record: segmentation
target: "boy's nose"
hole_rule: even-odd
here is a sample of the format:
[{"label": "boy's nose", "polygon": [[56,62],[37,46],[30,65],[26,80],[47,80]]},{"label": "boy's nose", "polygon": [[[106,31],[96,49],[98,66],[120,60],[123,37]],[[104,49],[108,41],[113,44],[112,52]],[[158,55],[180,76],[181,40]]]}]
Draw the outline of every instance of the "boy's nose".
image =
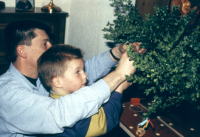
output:
[{"label": "boy's nose", "polygon": [[84,71],[83,77],[86,79],[87,77],[87,75]]}]

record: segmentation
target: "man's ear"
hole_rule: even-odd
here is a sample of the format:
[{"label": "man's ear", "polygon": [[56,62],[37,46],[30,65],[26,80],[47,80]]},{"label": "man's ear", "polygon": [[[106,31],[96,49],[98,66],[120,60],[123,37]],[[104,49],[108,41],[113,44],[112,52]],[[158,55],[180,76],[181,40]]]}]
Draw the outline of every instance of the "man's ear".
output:
[{"label": "man's ear", "polygon": [[23,45],[18,45],[16,49],[17,53],[17,55],[23,58],[26,58],[27,56],[26,51],[26,47]]},{"label": "man's ear", "polygon": [[57,88],[61,88],[62,87],[62,83],[61,82],[60,77],[54,77],[52,80],[53,85]]}]

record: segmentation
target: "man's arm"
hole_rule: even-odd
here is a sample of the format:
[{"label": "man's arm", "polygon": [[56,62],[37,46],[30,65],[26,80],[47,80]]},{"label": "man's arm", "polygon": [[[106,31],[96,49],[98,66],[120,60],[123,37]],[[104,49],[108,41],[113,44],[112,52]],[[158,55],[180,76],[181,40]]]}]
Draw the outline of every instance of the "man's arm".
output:
[{"label": "man's arm", "polygon": [[24,76],[19,72],[12,66],[10,67],[15,70],[13,72],[10,68],[5,74],[0,77],[0,86],[1,84],[0,93],[0,123],[2,123],[0,130],[0,136],[2,132],[6,133],[15,134],[19,133],[24,134],[49,134],[60,133],[65,129],[62,127],[69,127],[73,126],[76,122],[82,119],[89,117],[97,112],[103,102],[109,98],[111,92],[121,83],[125,80],[125,74],[129,74],[134,73],[135,69],[132,65],[133,61],[130,62],[126,52],[122,56],[116,69],[108,75],[102,79],[93,84],[94,85],[84,87],[70,95],[55,100],[44,96],[40,94],[40,88],[34,88],[28,84],[25,80]]},{"label": "man's arm", "polygon": [[92,84],[97,80],[103,77],[108,74],[113,66],[117,64],[117,63],[112,60],[109,54],[109,51],[105,51],[107,52],[102,53],[91,58],[85,61],[85,73],[88,75],[87,80],[88,81],[87,85],[91,85]]},{"label": "man's arm", "polygon": [[[118,64],[117,63],[118,60],[114,59],[113,56],[116,58],[120,59],[123,53],[126,52],[127,47],[125,42],[125,44],[121,45],[119,45],[111,49],[113,55],[108,51],[105,52],[95,56],[90,59],[86,60],[85,65],[85,71],[88,76],[87,81],[88,79],[88,85],[90,85],[96,81],[97,80],[103,77],[109,73],[112,67],[113,67]],[[140,43],[134,42],[136,43],[130,43],[132,46],[134,51],[136,51],[140,53],[140,54],[144,54],[146,51],[146,49],[140,49]]]},{"label": "man's arm", "polygon": [[[119,85],[124,81],[126,80],[125,75],[127,75],[134,74],[136,70],[133,65],[133,61],[129,61],[129,58],[126,51],[124,53],[120,55],[120,60],[118,65],[114,71],[110,73],[102,79],[108,84],[111,92],[115,90],[117,87]],[[90,84],[89,85],[93,83],[96,78],[98,78],[99,75],[95,75],[95,71],[97,73],[98,69],[101,73],[105,75],[107,73],[103,73],[105,72],[105,68],[103,71],[103,67],[101,68],[100,66],[104,63],[102,62],[101,62],[98,68],[96,67],[92,69],[92,64],[93,63],[96,65],[93,66],[97,66],[95,63],[102,61],[102,59],[100,57],[102,56],[97,56],[99,59],[94,59],[93,62],[90,61],[89,63],[89,61],[85,64],[86,74],[88,75],[88,79]],[[111,60],[111,58],[107,57],[107,58]],[[91,68],[89,67],[91,64]],[[112,63],[111,67],[113,65]],[[105,64],[104,66],[106,67]],[[108,57],[108,54],[107,55]]]},{"label": "man's arm", "polygon": [[[0,78],[0,86],[1,84],[0,93],[0,110],[1,108],[0,117],[1,117],[0,121],[6,128],[8,132],[26,134],[49,134],[60,133],[65,129],[62,127],[70,127],[74,125],[78,121],[85,118],[89,117],[94,114],[98,112],[98,110],[105,100],[109,98],[111,91],[120,83],[125,80],[125,74],[133,73],[134,69],[131,62],[128,58],[126,53],[121,59],[118,66],[115,71],[111,72],[111,76],[106,76],[104,81],[103,78],[92,85],[84,87],[70,95],[55,100],[48,97],[43,96],[39,94],[40,89],[30,88],[27,87],[27,83],[25,81],[21,81],[21,79],[25,80],[21,74],[17,75],[18,71],[15,70],[15,73],[10,73],[10,70]],[[114,79],[117,78],[117,83],[115,80],[106,82],[106,79]],[[129,66],[128,72],[124,73],[124,69],[126,71]],[[4,127],[0,126],[0,131]]]},{"label": "man's arm", "polygon": [[110,90],[106,83],[102,79],[91,86],[82,88],[74,93],[59,99],[53,99],[40,95],[35,92],[28,89],[20,83],[11,81],[10,80],[6,87],[1,87],[0,92],[0,110],[1,108],[0,117],[0,121],[1,125],[0,130],[1,131],[2,126],[6,127],[7,132],[26,134],[49,134],[60,133],[65,129],[62,127],[72,127],[76,122],[80,120],[91,116],[98,112],[99,107],[100,107],[104,100],[109,98],[110,94]]}]

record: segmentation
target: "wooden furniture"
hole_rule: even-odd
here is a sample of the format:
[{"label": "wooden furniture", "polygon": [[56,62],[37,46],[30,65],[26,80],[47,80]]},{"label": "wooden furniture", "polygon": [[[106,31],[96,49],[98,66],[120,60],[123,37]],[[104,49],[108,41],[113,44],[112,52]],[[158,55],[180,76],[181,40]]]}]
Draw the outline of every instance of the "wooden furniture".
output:
[{"label": "wooden furniture", "polygon": [[[136,0],[136,6],[138,9],[138,13],[143,17],[144,21],[146,17],[145,14],[149,14],[153,15],[155,13],[154,8],[155,5],[159,6],[157,7],[162,7],[169,6],[169,2],[170,3],[173,5],[180,5],[183,3],[180,1],[189,1],[187,0]],[[189,0],[191,4],[191,6],[192,8],[200,4],[200,1],[198,0]]]},{"label": "wooden furniture", "polygon": [[43,21],[47,23],[52,27],[52,31],[54,35],[53,43],[64,43],[65,34],[65,30],[66,18],[68,15],[68,13],[64,12],[60,12],[50,13],[41,11],[41,8],[35,8],[34,12],[16,12],[14,7],[7,7],[4,9],[0,10],[0,75],[4,73],[8,68],[9,67],[9,63],[7,60],[5,56],[4,37],[4,30],[7,24],[13,21],[20,19],[35,19]]},{"label": "wooden furniture", "polygon": [[[152,119],[151,120],[154,126],[154,130],[150,124],[149,124],[145,134],[143,137],[159,137],[157,136],[166,137],[199,137],[200,133],[199,128],[200,130],[199,117],[198,119],[199,114],[197,114],[197,111],[193,112],[186,107],[186,110],[182,112],[180,116],[174,113],[164,114],[166,115],[161,115],[160,117],[156,117]],[[146,107],[147,105],[148,107],[148,103],[144,103],[139,106],[134,106],[129,102],[125,102],[123,105],[123,110],[124,108],[120,121],[120,127],[131,137],[139,137],[136,135],[137,125],[142,122],[142,114],[143,112],[147,112]],[[182,117],[184,114],[184,112],[191,112],[190,115],[183,118]]]},{"label": "wooden furniture", "polygon": [[138,13],[143,17],[144,21],[146,17],[145,14],[149,14],[153,15],[155,13],[154,8],[155,4],[156,5],[160,7],[164,7],[168,5],[168,0],[136,0],[136,6],[138,9]]}]

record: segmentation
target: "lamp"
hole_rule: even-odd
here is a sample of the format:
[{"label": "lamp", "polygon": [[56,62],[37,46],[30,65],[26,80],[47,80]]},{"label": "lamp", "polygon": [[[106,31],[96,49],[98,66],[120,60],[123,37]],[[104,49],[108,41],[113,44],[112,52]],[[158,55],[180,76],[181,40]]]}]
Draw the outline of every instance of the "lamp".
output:
[{"label": "lamp", "polygon": [[49,4],[45,6],[44,6],[40,9],[43,11],[52,13],[53,12],[59,12],[63,10],[59,7],[57,5],[56,7],[53,3],[53,0],[51,0]]}]

